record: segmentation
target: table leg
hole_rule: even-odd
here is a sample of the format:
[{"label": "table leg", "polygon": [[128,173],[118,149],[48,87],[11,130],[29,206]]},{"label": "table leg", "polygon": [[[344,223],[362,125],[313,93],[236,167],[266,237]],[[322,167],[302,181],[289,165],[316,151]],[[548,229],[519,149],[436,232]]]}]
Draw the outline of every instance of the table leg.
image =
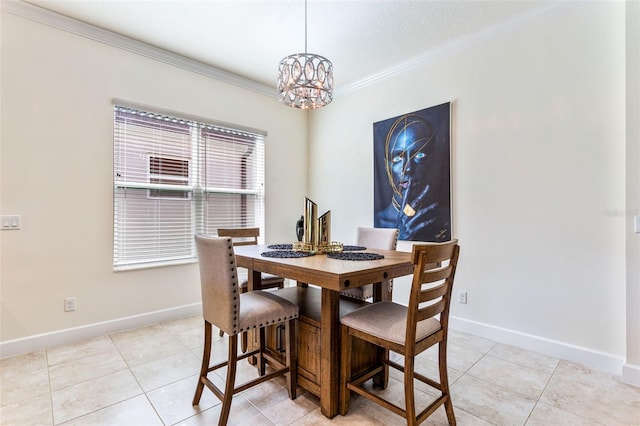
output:
[{"label": "table leg", "polygon": [[[261,283],[262,273],[248,268],[248,280],[247,291],[249,292],[261,289]],[[255,339],[256,335],[256,331],[251,332],[253,333],[244,332],[242,338],[242,349],[245,353],[248,347],[254,348],[256,342],[248,342],[249,334]],[[257,365],[257,356],[251,356],[246,359],[250,365]]]},{"label": "table leg", "polygon": [[260,290],[262,288],[261,283],[261,279],[262,275],[260,271],[255,271],[249,268],[248,273],[248,291]]},{"label": "table leg", "polygon": [[338,414],[339,392],[340,343],[339,328],[339,292],[323,288],[322,290],[321,313],[321,361],[320,384],[320,402],[322,414],[328,418],[332,418]]}]

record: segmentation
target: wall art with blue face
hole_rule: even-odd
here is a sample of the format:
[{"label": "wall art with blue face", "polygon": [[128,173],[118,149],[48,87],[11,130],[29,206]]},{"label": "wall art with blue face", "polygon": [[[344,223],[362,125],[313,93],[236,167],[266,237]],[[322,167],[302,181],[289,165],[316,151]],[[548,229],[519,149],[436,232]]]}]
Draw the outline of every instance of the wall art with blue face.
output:
[{"label": "wall art with blue face", "polygon": [[399,228],[399,240],[434,242],[451,240],[451,185],[450,148],[451,102],[384,120],[373,124],[374,138],[374,226],[380,228]]}]

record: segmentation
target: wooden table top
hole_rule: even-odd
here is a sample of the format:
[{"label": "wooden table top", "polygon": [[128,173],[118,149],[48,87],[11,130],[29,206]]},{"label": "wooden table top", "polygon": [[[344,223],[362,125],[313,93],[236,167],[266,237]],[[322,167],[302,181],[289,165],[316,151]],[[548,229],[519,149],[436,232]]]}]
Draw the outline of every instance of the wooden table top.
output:
[{"label": "wooden table top", "polygon": [[261,253],[271,250],[265,245],[234,246],[238,266],[243,267],[256,271],[264,272],[338,291],[411,274],[413,270],[410,253],[406,252],[369,249],[365,252],[382,254],[385,258],[377,260],[356,261],[332,259],[324,254],[298,258],[282,258],[262,257]]}]

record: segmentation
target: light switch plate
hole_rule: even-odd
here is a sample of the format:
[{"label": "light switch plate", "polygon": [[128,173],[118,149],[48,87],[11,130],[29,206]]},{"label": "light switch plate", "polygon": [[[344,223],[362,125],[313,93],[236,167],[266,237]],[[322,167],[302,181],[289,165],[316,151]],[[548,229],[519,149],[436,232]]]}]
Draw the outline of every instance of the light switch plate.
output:
[{"label": "light switch plate", "polygon": [[640,215],[636,215],[635,217],[634,215],[634,232],[636,233],[640,233]]},{"label": "light switch plate", "polygon": [[0,220],[1,230],[17,230],[21,229],[21,217],[18,215],[1,215]]}]

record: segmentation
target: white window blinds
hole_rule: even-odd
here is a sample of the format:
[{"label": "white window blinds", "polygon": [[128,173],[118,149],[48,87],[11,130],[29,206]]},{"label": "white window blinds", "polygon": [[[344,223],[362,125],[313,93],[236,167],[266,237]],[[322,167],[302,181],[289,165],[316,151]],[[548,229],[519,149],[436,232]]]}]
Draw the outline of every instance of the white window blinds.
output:
[{"label": "white window blinds", "polygon": [[262,135],[187,119],[121,106],[114,106],[114,269],[119,270],[196,261],[193,234],[198,233],[217,234],[218,227],[259,227],[264,235],[264,139]]}]

